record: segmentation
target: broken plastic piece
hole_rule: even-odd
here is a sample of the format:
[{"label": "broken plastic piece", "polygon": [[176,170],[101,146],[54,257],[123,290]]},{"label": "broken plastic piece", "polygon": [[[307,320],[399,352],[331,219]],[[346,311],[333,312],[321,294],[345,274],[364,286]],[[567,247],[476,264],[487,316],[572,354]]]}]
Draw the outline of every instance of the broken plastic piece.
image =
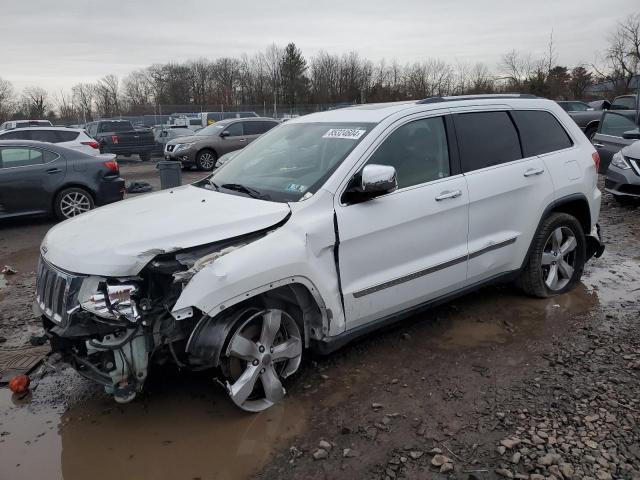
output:
[{"label": "broken plastic piece", "polygon": [[2,269],[1,273],[4,274],[10,275],[18,273],[18,271],[13,267],[9,265],[5,265]]},{"label": "broken plastic piece", "polygon": [[26,375],[17,375],[10,380],[9,385],[10,390],[14,393],[18,394],[22,394],[28,391],[30,382],[30,378]]}]

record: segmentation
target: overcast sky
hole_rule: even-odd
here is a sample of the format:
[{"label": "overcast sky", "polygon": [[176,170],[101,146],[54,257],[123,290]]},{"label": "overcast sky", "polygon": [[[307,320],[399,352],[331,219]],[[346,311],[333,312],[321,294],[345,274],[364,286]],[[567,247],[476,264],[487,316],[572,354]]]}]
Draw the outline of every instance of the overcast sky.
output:
[{"label": "overcast sky", "polygon": [[604,50],[608,33],[618,21],[640,10],[639,0],[396,0],[390,1],[362,0],[318,1],[296,0],[169,0],[32,0],[24,1],[0,0],[1,37],[0,50],[0,77],[11,81],[18,90],[31,85],[38,85],[53,91],[66,90],[79,81],[93,81],[111,72],[122,78],[130,71],[155,63],[184,61],[201,57],[237,56],[244,52],[252,54],[274,42],[281,45],[294,41],[308,58],[321,50],[339,54],[353,49],[371,60],[396,58],[401,63],[432,57],[448,61],[483,62],[494,68],[503,53],[512,49],[543,55],[552,29],[559,63],[572,66],[580,62],[593,62],[596,53]]}]

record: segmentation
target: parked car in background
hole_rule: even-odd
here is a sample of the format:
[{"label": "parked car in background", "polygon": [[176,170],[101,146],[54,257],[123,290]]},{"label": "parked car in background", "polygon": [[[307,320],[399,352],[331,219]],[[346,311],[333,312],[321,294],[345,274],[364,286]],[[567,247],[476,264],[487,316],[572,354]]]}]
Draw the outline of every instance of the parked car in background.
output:
[{"label": "parked car in background", "polygon": [[570,112],[587,111],[591,111],[595,109],[584,102],[578,101],[556,101],[565,111]]},{"label": "parked car in background", "polygon": [[52,125],[49,120],[18,120],[14,121],[8,121],[3,123],[0,127],[0,131],[4,130],[8,130],[17,128],[34,127],[43,127],[41,126],[51,127]]},{"label": "parked car in background", "polygon": [[611,103],[609,100],[603,99],[599,99],[601,100],[597,100],[588,102],[588,105],[594,109],[595,110],[599,110],[601,111],[610,109]]},{"label": "parked car in background", "polygon": [[602,119],[596,134],[592,137],[592,142],[599,154],[601,160],[599,172],[606,173],[614,155],[626,146],[634,142],[635,140],[623,137],[624,133],[637,129],[636,118],[637,112],[634,110],[610,110],[602,114]]},{"label": "parked car in background", "polygon": [[0,140],[31,140],[56,144],[60,146],[92,155],[100,154],[99,143],[94,139],[88,136],[84,129],[76,129],[64,127],[31,127],[27,128],[17,128],[12,130],[0,131]]},{"label": "parked car in background", "polygon": [[[53,227],[42,242],[35,297],[53,348],[81,374],[97,382],[119,402],[131,402],[142,389],[154,359],[173,359],[181,366],[216,372],[234,404],[251,413],[269,408],[285,397],[284,380],[295,373],[309,351],[328,353],[358,337],[487,284],[515,281],[528,295],[546,298],[566,293],[579,284],[586,261],[603,253],[598,224],[601,196],[597,183],[597,153],[576,125],[555,102],[529,96],[501,95],[434,98],[418,101],[360,106],[302,116],[272,130],[215,172],[197,183],[138,197]],[[65,296],[64,308],[59,308],[59,296]],[[237,124],[225,123],[222,132]]]},{"label": "parked car in background", "polygon": [[161,125],[163,126],[156,126],[151,128],[154,135],[154,139],[156,143],[156,149],[154,150],[154,154],[162,155],[164,151],[167,142],[176,138],[187,136],[191,136],[196,132],[188,127],[168,125],[170,126]]},{"label": "parked car in background", "polygon": [[583,102],[577,101],[558,101],[557,103],[564,109],[590,140],[597,131],[602,112],[594,109],[594,108]]},{"label": "parked car in background", "polygon": [[86,124],[87,133],[99,143],[100,153],[112,153],[127,156],[135,154],[139,155],[141,160],[146,161],[150,160],[152,153],[156,147],[153,133],[150,129],[145,127],[136,129],[129,120],[101,120],[92,122]]},{"label": "parked car in background", "polygon": [[201,170],[209,171],[213,170],[219,157],[229,152],[241,149],[263,134],[278,125],[278,121],[271,118],[251,118],[223,120],[202,129],[191,136],[177,138],[168,142],[165,147],[165,159],[180,161],[186,166],[195,166]]},{"label": "parked car in background", "polygon": [[623,95],[615,98],[611,104],[610,110],[635,110],[638,108],[637,101],[637,95]]},{"label": "parked car in background", "polygon": [[103,205],[121,200],[124,194],[124,180],[120,177],[115,155],[91,155],[54,144],[25,140],[2,140],[0,144],[0,218],[40,214],[53,214],[61,220],[70,218],[90,210],[96,206]]},{"label": "parked car in background", "polygon": [[611,162],[606,173],[605,184],[605,190],[611,193],[617,201],[624,202],[631,198],[640,198],[640,130],[636,129],[625,133],[626,140],[630,140],[632,143],[614,154]]}]

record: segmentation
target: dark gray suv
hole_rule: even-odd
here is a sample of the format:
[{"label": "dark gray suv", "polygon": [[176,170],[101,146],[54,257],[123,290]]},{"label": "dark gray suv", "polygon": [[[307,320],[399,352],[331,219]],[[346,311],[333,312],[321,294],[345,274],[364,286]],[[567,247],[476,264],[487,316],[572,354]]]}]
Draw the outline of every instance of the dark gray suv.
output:
[{"label": "dark gray suv", "polygon": [[225,154],[242,148],[261,135],[278,125],[278,121],[271,118],[256,117],[252,118],[232,119],[224,120],[208,126],[191,136],[181,137],[167,142],[164,152],[165,159],[180,161],[185,166],[195,166],[201,170],[210,171],[214,169],[217,159]]}]

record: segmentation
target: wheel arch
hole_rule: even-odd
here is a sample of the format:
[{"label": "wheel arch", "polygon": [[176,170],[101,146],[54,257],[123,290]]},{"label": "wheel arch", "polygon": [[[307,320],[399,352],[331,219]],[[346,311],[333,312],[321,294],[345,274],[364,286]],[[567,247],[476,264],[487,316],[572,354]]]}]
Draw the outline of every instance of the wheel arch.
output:
[{"label": "wheel arch", "polygon": [[535,237],[546,218],[553,213],[565,213],[574,216],[582,226],[585,236],[589,235],[591,228],[591,213],[588,201],[585,195],[580,193],[575,193],[555,200],[546,207],[540,218],[533,237],[532,238],[526,255],[522,262],[521,269],[522,271],[529,260]]},{"label": "wheel arch", "polygon": [[217,367],[227,338],[237,323],[242,318],[238,314],[250,307],[259,304],[266,306],[275,302],[283,302],[299,309],[300,315],[293,316],[303,330],[305,348],[309,347],[312,341],[322,339],[328,332],[332,314],[327,308],[316,287],[306,277],[289,277],[258,288],[227,300],[216,308],[217,312],[213,315],[205,315],[199,320],[189,336],[186,347],[187,353],[195,357],[204,364]]},{"label": "wheel arch", "polygon": [[210,151],[217,157],[215,158],[219,158],[219,155],[217,151],[214,147],[208,146],[204,146],[197,151],[194,157],[194,159],[197,159],[197,156],[204,151]]},{"label": "wheel arch", "polygon": [[61,192],[67,189],[72,188],[79,188],[85,191],[90,194],[95,205],[96,199],[96,192],[92,188],[87,185],[80,182],[70,182],[63,185],[57,188],[53,193],[51,199],[51,206],[50,204],[51,211],[55,211],[55,203],[58,196]]}]

